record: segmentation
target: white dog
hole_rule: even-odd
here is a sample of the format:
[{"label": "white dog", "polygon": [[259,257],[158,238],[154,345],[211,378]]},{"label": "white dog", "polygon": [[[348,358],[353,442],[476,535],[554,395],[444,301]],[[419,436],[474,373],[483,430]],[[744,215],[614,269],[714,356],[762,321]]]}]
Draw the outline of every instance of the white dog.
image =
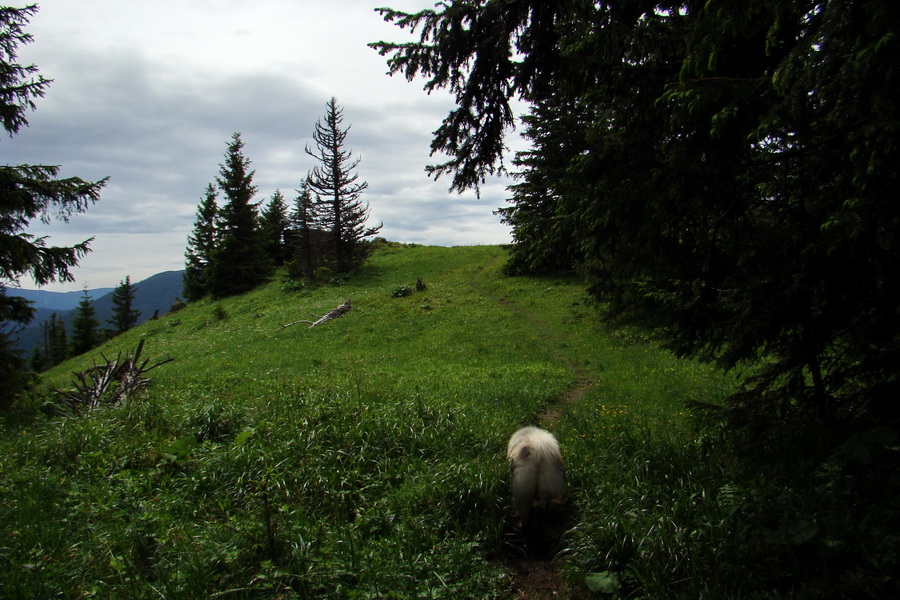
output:
[{"label": "white dog", "polygon": [[544,510],[551,506],[561,504],[565,488],[564,465],[557,440],[550,432],[534,427],[525,427],[515,432],[509,441],[507,456],[510,463],[513,500],[523,522],[527,523],[533,509]]}]

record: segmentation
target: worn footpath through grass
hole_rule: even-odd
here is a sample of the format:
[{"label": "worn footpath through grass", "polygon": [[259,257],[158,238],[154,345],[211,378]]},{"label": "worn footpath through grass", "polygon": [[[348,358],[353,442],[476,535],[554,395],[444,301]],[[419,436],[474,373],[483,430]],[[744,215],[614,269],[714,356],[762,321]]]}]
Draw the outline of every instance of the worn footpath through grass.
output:
[{"label": "worn footpath through grass", "polygon": [[[588,522],[598,508],[593,499],[606,493],[605,488],[620,488],[629,476],[632,462],[645,460],[640,452],[620,454],[617,461],[604,460],[623,436],[649,446],[665,445],[679,450],[693,447],[696,428],[685,407],[692,402],[719,403],[733,390],[733,381],[705,365],[677,359],[656,347],[644,332],[624,328],[608,329],[600,318],[601,313],[582,295],[571,294],[574,279],[550,277],[540,279],[539,293],[524,293],[523,279],[492,277],[490,266],[470,280],[473,288],[496,304],[496,311],[523,318],[531,339],[538,342],[551,361],[565,368],[570,375],[568,386],[521,424],[536,424],[553,432],[560,441],[567,465],[570,498],[564,514],[552,517],[535,539],[523,539],[519,533],[507,530],[506,560],[513,574],[513,597],[521,599],[582,598],[597,592],[628,595],[623,576],[613,571],[594,572],[598,563],[605,569],[617,566],[606,558],[607,549],[615,544],[600,543],[591,547],[594,523]],[[601,527],[609,526],[605,518]]]}]

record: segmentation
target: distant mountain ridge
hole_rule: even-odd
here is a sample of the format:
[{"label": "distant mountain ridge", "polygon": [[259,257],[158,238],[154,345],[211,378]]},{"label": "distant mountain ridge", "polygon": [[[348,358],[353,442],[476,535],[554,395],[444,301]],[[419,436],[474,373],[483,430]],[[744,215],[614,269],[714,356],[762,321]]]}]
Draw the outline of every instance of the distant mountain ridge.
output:
[{"label": "distant mountain ridge", "polygon": [[[20,289],[7,289],[7,295],[22,297],[32,302],[32,306],[36,309],[44,309],[57,312],[71,310],[75,309],[83,296],[83,291],[57,292],[40,290]],[[88,291],[91,297],[95,299],[99,298],[113,291],[114,288],[100,288]]]},{"label": "distant mountain ridge", "polygon": [[[13,338],[13,346],[29,354],[42,340],[41,323],[49,319],[54,312],[70,328],[76,313],[77,306],[85,292],[55,292],[39,290],[7,289],[9,296],[18,296],[31,300],[36,310],[33,320]],[[152,276],[133,285],[135,292],[133,309],[141,312],[137,324],[141,324],[152,318],[155,313],[164,314],[182,294],[183,282],[183,271],[167,271]],[[88,294],[94,301],[94,306],[101,328],[112,328],[109,322],[113,317],[113,306],[112,299],[114,288],[99,288],[95,290],[88,290]]]}]

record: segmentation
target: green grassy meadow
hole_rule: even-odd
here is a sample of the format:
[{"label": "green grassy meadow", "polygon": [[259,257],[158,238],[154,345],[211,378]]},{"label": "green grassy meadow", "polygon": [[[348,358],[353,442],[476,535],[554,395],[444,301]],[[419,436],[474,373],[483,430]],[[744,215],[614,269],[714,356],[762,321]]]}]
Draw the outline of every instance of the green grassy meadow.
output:
[{"label": "green grassy meadow", "polygon": [[[708,452],[703,431],[685,409],[686,401],[719,402],[734,389],[733,379],[697,363],[675,359],[635,331],[607,328],[577,278],[507,278],[500,273],[507,255],[501,247],[426,247],[382,245],[366,265],[341,283],[307,291],[281,278],[247,295],[216,302],[202,301],[137,328],[48,373],[32,404],[5,419],[0,437],[0,598],[510,598],[512,577],[507,558],[517,552],[508,524],[509,501],[505,447],[509,435],[522,424],[541,424],[557,434],[568,466],[570,527],[556,550],[570,582],[560,597],[725,597],[754,579],[749,573],[723,578],[718,569],[743,562],[737,508],[749,502]],[[104,406],[78,419],[41,412],[54,387],[71,386],[71,373],[134,348],[142,338],[147,359],[174,359],[149,373],[153,381],[146,396],[121,406]],[[315,328],[281,325],[329,311],[349,297],[354,308],[348,315]],[[397,298],[396,289],[414,285],[420,276],[428,289]],[[549,406],[556,406],[558,417],[540,419]]]}]

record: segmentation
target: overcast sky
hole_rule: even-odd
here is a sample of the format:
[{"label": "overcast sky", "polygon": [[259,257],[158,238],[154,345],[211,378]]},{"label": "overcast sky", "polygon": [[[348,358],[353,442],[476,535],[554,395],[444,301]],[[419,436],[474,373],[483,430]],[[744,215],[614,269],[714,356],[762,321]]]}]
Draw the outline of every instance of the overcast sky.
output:
[{"label": "overcast sky", "polygon": [[[381,5],[412,11],[435,6],[428,0],[82,0],[39,0],[40,10],[27,27],[35,41],[19,49],[19,63],[35,65],[52,83],[21,133],[0,143],[3,164],[60,164],[61,175],[93,180],[111,177],[100,202],[66,224],[33,225],[32,234],[49,236],[51,245],[69,245],[93,236],[92,251],[74,272],[77,282],[43,288],[56,291],[112,287],[129,275],[134,283],[161,271],[183,269],[186,242],[206,185],[215,180],[232,134],[240,131],[259,192],[255,200],[267,201],[278,188],[290,202],[303,178],[316,162],[303,151],[329,97],[336,97],[351,128],[346,145],[361,161],[357,172],[370,186],[362,198],[369,203],[373,223],[384,222],[381,236],[397,241],[439,245],[496,244],[510,241],[510,231],[493,212],[506,204],[508,180],[491,180],[480,195],[448,193],[449,179],[429,180],[423,168],[440,160],[429,155],[432,134],[453,104],[447,93],[425,94],[421,79],[410,83],[402,76],[388,77],[386,60],[365,44],[378,40],[405,41],[408,35],[372,10]],[[23,278],[22,287],[35,287]]]}]

